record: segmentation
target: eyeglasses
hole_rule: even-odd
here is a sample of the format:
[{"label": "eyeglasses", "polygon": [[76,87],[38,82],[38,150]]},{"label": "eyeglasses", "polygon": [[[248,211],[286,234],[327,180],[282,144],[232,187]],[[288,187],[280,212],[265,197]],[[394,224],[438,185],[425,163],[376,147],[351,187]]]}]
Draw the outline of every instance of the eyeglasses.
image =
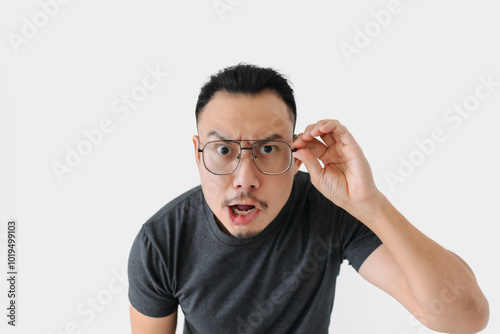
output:
[{"label": "eyeglasses", "polygon": [[250,147],[242,147],[240,142],[251,141],[251,140],[232,141],[230,140],[219,140],[206,143],[202,149],[197,150],[202,153],[203,162],[207,170],[213,174],[218,175],[227,175],[232,173],[237,169],[240,164],[243,150],[251,150],[253,160],[259,171],[267,175],[279,175],[285,173],[290,167],[292,163],[292,152],[296,152],[297,149],[292,149],[288,143],[281,141],[267,140],[257,141]]}]

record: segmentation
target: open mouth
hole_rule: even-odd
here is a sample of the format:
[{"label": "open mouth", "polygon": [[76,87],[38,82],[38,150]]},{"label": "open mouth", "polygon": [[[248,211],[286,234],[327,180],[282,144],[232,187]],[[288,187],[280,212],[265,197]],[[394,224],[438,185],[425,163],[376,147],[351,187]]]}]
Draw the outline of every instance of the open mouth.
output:
[{"label": "open mouth", "polygon": [[231,208],[235,214],[240,215],[247,215],[252,213],[256,211],[257,210],[256,206],[252,205],[232,205]]},{"label": "open mouth", "polygon": [[260,212],[260,210],[257,206],[253,205],[243,204],[235,204],[237,205],[232,205],[228,207],[228,217],[231,223],[236,226],[244,226],[256,219]]}]

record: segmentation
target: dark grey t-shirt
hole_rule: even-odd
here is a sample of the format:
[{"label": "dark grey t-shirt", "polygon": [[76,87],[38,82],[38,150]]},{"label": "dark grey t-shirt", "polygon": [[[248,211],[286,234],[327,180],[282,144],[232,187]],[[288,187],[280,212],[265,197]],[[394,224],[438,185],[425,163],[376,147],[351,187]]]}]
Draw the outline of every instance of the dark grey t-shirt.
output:
[{"label": "dark grey t-shirt", "polygon": [[219,334],[224,333],[312,333],[319,334],[328,332],[334,297],[336,281],[342,261],[346,258],[357,271],[363,262],[381,243],[377,236],[356,219],[324,197],[310,182],[309,173],[297,172],[289,199],[277,217],[258,236],[247,239],[240,239],[224,234],[219,228],[199,186],[185,193],[166,205],[143,225],[132,246],[128,266],[130,303],[140,312],[150,317],[162,317],[173,313],[179,304],[185,316],[185,333]]}]

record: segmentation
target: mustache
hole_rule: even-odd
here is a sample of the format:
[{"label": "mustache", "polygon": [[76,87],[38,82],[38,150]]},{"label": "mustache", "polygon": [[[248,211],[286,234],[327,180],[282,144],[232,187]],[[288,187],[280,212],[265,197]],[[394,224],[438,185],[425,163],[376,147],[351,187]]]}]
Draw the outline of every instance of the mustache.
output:
[{"label": "mustache", "polygon": [[242,192],[235,197],[228,199],[227,199],[222,202],[222,207],[226,207],[239,200],[250,199],[253,201],[258,203],[261,209],[263,209],[263,210],[268,208],[268,204],[264,201],[261,200],[257,198],[251,193],[246,193]]}]

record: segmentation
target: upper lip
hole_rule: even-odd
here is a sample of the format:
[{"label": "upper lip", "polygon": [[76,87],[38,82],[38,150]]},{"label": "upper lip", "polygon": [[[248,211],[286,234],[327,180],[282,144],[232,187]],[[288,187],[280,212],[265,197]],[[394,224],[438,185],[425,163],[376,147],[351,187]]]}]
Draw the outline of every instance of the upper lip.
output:
[{"label": "upper lip", "polygon": [[260,209],[259,205],[253,202],[248,201],[245,201],[241,202],[235,202],[230,204],[229,206],[244,205],[249,205],[254,206],[258,209]]}]

